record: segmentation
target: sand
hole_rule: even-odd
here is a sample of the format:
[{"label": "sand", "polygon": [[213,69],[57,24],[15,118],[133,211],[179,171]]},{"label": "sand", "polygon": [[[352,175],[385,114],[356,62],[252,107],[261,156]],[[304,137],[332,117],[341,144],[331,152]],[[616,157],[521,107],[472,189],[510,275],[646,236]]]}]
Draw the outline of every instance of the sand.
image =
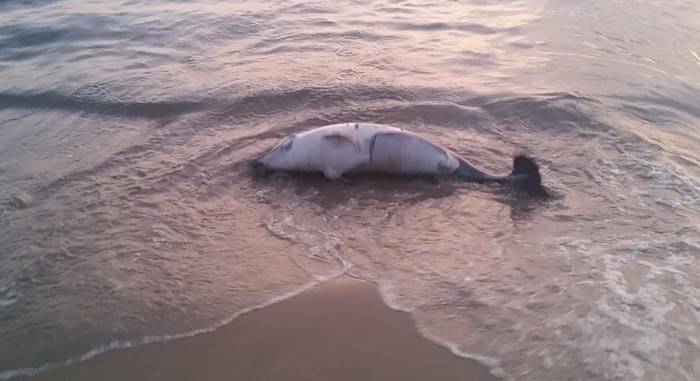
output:
[{"label": "sand", "polygon": [[338,278],[286,300],[239,316],[230,323],[211,332],[163,343],[155,343],[106,353],[84,362],[28,378],[34,380],[172,380],[286,380],[295,381],[362,380],[366,381],[417,380],[496,380],[485,367],[474,361],[456,356],[447,349],[421,337],[408,314],[390,309],[383,303],[375,287],[368,283],[348,278]]}]

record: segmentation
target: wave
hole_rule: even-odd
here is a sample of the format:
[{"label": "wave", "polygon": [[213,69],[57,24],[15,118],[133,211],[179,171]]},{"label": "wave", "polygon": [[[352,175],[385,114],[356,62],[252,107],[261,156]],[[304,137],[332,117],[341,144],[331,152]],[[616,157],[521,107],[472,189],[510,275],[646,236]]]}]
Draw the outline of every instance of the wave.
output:
[{"label": "wave", "polygon": [[0,104],[4,108],[29,109],[43,109],[86,112],[136,118],[153,118],[153,119],[186,114],[202,110],[206,107],[206,102],[186,101],[159,101],[155,102],[143,101],[128,101],[124,102],[118,101],[94,99],[85,99],[78,96],[71,96],[52,91],[46,91],[35,93],[0,93]]},{"label": "wave", "polygon": [[36,8],[54,3],[60,0],[0,0],[0,9],[4,9],[6,11],[13,8],[18,8],[22,6],[30,6]]},{"label": "wave", "polygon": [[513,27],[503,28],[498,28],[476,23],[462,22],[429,22],[425,23],[417,22],[407,22],[409,21],[393,22],[382,22],[381,24],[391,29],[413,31],[457,31],[487,35],[505,33],[514,33],[518,31],[518,28]]},{"label": "wave", "polygon": [[15,369],[0,371],[0,381],[5,380],[9,380],[18,377],[28,377],[49,371],[65,367],[91,359],[99,355],[110,351],[129,348],[152,343],[165,342],[190,337],[201,334],[211,332],[231,322],[239,316],[280,302],[290,298],[319,285],[324,282],[312,281],[298,289],[274,298],[257,305],[243,309],[232,316],[211,327],[200,329],[178,334],[158,336],[147,336],[137,340],[120,340],[114,341],[90,350],[81,355],[73,357],[61,362],[53,362],[44,364],[37,367]]}]

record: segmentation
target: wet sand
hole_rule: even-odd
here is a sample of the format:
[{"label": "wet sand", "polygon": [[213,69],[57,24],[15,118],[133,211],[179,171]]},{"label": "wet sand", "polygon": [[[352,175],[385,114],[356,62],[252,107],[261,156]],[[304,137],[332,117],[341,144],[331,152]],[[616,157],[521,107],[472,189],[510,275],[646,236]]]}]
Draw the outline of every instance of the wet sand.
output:
[{"label": "wet sand", "polygon": [[367,283],[348,278],[339,278],[314,288],[292,298],[239,316],[230,323],[209,333],[163,343],[154,343],[133,348],[113,351],[75,365],[41,374],[27,379],[38,380],[289,380],[321,381],[332,380],[451,380],[496,380],[485,367],[474,361],[458,357],[445,348],[420,336],[408,314],[390,309],[383,303],[375,287]]}]

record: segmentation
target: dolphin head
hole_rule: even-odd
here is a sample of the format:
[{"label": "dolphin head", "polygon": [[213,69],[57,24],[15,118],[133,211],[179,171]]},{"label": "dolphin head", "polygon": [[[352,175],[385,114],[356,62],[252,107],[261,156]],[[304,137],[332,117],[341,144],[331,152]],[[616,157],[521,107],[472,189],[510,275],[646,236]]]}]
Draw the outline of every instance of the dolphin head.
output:
[{"label": "dolphin head", "polygon": [[291,169],[293,162],[293,156],[292,149],[295,135],[290,135],[282,140],[270,150],[258,158],[253,161],[253,166],[254,170],[259,171],[277,169]]}]

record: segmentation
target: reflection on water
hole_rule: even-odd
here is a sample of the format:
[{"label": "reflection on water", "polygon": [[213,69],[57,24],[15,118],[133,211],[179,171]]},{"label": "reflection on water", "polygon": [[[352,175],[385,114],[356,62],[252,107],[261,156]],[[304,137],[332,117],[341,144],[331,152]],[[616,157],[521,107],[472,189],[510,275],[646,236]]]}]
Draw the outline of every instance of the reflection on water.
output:
[{"label": "reflection on water", "polygon": [[[410,311],[422,333],[462,354],[476,357],[516,379],[694,380],[700,372],[700,300],[699,167],[697,126],[700,120],[699,7],[693,2],[437,1],[255,2],[58,1],[0,3],[0,297],[0,378],[11,377],[13,370],[60,362],[106,345],[118,346],[213,327],[240,311],[345,272],[377,283],[389,305]],[[397,125],[422,133],[492,173],[507,173],[513,154],[525,152],[539,158],[545,184],[557,197],[547,202],[526,201],[496,186],[368,176],[357,177],[352,186],[326,182],[321,176],[277,174],[263,180],[252,177],[247,163],[283,136],[312,127],[344,121],[365,121]]]}]

